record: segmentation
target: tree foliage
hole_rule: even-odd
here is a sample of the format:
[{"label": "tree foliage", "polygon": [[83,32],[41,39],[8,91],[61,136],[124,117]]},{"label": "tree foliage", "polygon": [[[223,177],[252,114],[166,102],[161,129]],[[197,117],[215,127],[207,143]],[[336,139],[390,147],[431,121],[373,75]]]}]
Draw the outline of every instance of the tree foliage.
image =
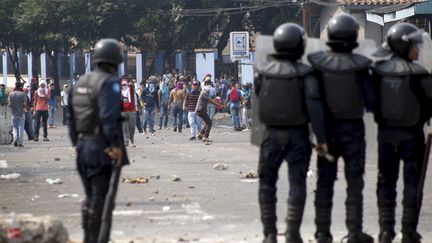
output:
[{"label": "tree foliage", "polygon": [[[90,49],[98,39],[109,37],[119,39],[126,47],[151,51],[164,50],[169,56],[177,49],[190,50],[203,47],[212,47],[222,51],[226,45],[229,37],[229,32],[246,30],[252,33],[259,32],[270,34],[281,23],[289,21],[297,22],[302,16],[297,16],[299,6],[286,4],[276,8],[278,2],[288,2],[280,0],[128,0],[122,1],[118,0],[1,0],[0,5],[0,22],[3,26],[0,38],[0,46],[10,51],[12,58],[19,48],[25,51],[31,51],[36,55],[44,51],[52,55],[58,52],[67,52],[76,48]],[[274,7],[261,7],[270,5]]]}]

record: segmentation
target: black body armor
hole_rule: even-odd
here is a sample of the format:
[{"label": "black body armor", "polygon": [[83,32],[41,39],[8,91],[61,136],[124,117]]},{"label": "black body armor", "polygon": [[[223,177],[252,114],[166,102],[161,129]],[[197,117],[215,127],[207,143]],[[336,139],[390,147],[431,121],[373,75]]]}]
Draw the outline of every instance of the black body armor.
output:
[{"label": "black body armor", "polygon": [[308,59],[312,66],[321,72],[321,85],[323,92],[323,96],[328,109],[335,119],[357,119],[362,118],[365,106],[362,89],[359,83],[359,77],[356,72],[361,70],[367,68],[371,61],[365,57],[360,55],[348,53],[319,52],[308,55]]}]

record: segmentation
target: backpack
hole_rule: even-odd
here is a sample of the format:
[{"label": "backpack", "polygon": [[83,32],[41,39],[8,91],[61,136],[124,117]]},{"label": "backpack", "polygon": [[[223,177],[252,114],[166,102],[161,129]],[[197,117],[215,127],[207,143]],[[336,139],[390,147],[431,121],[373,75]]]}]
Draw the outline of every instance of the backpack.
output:
[{"label": "backpack", "polygon": [[233,88],[231,91],[230,96],[230,101],[233,102],[238,102],[240,99],[239,95],[239,91],[237,89]]}]

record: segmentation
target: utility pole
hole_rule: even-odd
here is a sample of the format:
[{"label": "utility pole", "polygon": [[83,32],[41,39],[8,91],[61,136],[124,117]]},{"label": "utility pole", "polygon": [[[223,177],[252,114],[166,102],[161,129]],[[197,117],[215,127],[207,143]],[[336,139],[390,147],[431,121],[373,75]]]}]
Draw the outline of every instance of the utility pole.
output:
[{"label": "utility pole", "polygon": [[309,36],[311,35],[310,20],[310,4],[309,0],[304,0],[303,4],[302,2],[303,20],[303,26],[307,35]]}]

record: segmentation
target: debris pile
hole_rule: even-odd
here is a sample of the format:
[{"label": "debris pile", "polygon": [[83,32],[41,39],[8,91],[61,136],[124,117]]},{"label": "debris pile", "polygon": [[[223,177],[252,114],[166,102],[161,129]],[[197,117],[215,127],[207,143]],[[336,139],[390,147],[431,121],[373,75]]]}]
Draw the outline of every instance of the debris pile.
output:
[{"label": "debris pile", "polygon": [[126,177],[122,177],[121,181],[122,183],[137,184],[145,184],[149,182],[149,179],[146,177],[140,177],[132,178]]},{"label": "debris pile", "polygon": [[30,214],[21,214],[17,215],[11,219],[10,213],[5,215],[0,215],[0,242],[8,242],[8,236],[7,232],[12,228],[13,221],[16,221],[19,234],[14,234],[13,240],[17,240],[23,243],[40,243],[47,242],[66,243],[69,239],[68,234],[66,229],[63,225],[61,221],[52,219],[48,216],[39,217],[35,217]]},{"label": "debris pile", "polygon": [[251,179],[257,179],[258,177],[258,176],[257,172],[253,171],[251,171],[247,173],[244,175],[244,178]]},{"label": "debris pile", "polygon": [[20,178],[22,176],[18,173],[12,173],[10,174],[6,174],[0,175],[0,179],[8,180],[12,180]]},{"label": "debris pile", "polygon": [[63,183],[63,181],[59,178],[53,179],[50,178],[46,179],[47,180],[45,181],[51,185],[58,185]]},{"label": "debris pile", "polygon": [[217,163],[213,165],[213,169],[220,170],[226,170],[228,169],[228,165],[224,163]]}]

